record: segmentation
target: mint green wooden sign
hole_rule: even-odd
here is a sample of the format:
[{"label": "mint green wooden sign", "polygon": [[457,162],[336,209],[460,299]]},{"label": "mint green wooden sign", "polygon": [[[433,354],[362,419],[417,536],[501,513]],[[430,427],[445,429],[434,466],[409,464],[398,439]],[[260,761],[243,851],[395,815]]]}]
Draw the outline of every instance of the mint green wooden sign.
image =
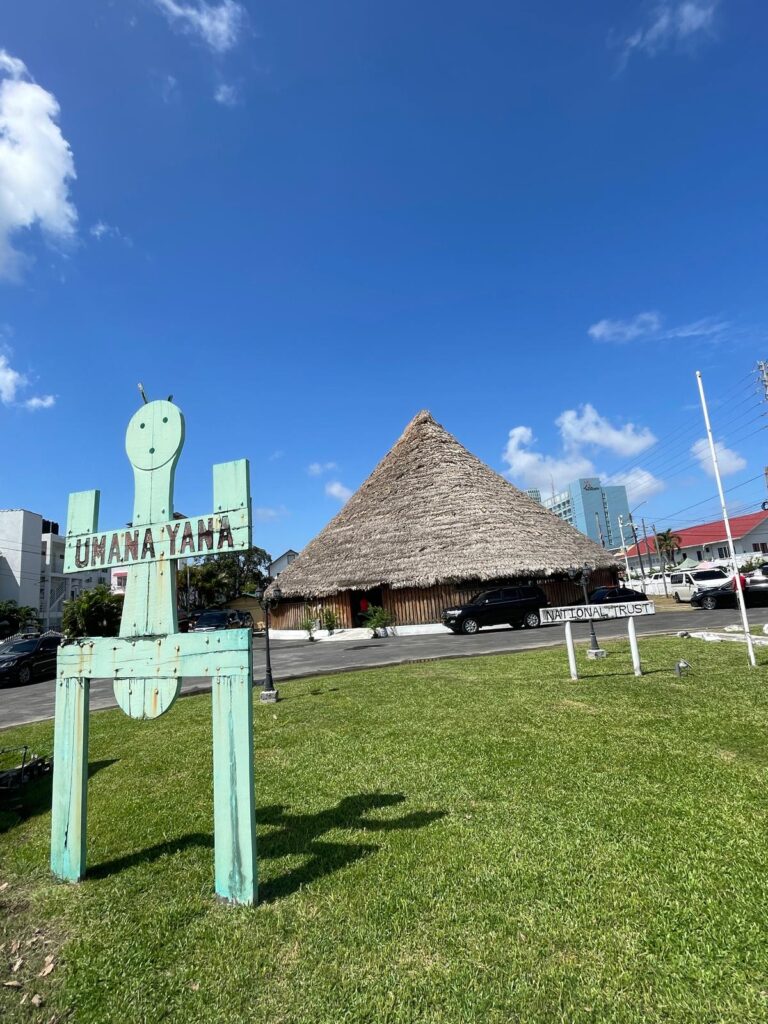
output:
[{"label": "mint green wooden sign", "polygon": [[181,558],[246,549],[251,546],[251,513],[247,459],[213,466],[213,510],[195,518],[176,520],[173,516],[174,473],[184,442],[184,420],[180,410],[168,400],[147,403],[131,418],[126,435],[126,451],[136,478],[132,525],[105,533],[98,530],[99,491],[94,490],[70,494],[67,528],[65,572],[92,571],[94,567],[127,566],[126,590],[119,637],[80,639],[63,644],[57,658],[51,868],[56,877],[78,882],[85,875],[89,687],[91,678],[112,677],[117,703],[131,718],[152,719],[166,712],[178,697],[184,675],[212,677],[215,862],[215,886],[218,896],[235,903],[255,903],[257,887],[253,778],[252,637],[248,629],[199,634],[179,634],[176,597],[176,561]]}]

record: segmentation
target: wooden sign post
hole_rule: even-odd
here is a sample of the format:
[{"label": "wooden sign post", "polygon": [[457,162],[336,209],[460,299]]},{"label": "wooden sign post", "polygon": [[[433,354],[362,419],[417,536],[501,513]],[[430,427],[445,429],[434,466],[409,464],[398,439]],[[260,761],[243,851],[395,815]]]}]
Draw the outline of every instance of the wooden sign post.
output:
[{"label": "wooden sign post", "polygon": [[176,561],[181,558],[249,549],[251,545],[251,515],[248,461],[241,460],[213,466],[213,512],[180,521],[173,517],[174,474],[184,442],[184,420],[180,410],[168,400],[147,403],[131,418],[126,435],[126,452],[134,470],[135,493],[132,523],[127,528],[98,533],[98,490],[70,494],[64,572],[91,571],[97,567],[127,566],[126,591],[119,638],[92,637],[67,642],[60,647],[57,662],[51,860],[53,874],[67,881],[79,881],[86,871],[86,829],[89,687],[91,678],[113,677],[117,703],[131,718],[154,719],[167,711],[178,697],[184,675],[212,677],[215,862],[215,893],[229,902],[251,904],[256,901],[257,873],[253,779],[252,636],[249,629],[193,634],[179,634],[176,597]]}]

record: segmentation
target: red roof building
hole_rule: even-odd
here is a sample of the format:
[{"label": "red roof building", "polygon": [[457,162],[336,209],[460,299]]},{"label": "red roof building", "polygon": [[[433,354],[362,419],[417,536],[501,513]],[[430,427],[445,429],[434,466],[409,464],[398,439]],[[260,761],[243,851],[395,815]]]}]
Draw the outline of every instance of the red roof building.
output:
[{"label": "red roof building", "polygon": [[[724,521],[719,520],[673,531],[679,538],[678,545],[680,552],[699,561],[710,561],[728,557],[727,538]],[[737,554],[768,553],[768,511],[760,511],[755,513],[731,518],[730,523],[732,535]],[[628,559],[644,556],[656,557],[655,539],[649,535],[647,546],[644,539],[627,550]]]}]

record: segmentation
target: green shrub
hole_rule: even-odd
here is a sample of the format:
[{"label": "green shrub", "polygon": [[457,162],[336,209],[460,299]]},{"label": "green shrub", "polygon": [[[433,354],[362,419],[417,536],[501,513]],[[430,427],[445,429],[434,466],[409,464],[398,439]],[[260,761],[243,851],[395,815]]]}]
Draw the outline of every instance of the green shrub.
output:
[{"label": "green shrub", "polygon": [[93,589],[85,591],[76,598],[64,603],[62,622],[63,632],[70,638],[89,636],[118,636],[123,604],[122,596],[111,592],[107,586],[99,585]]},{"label": "green shrub", "polygon": [[323,626],[331,635],[339,626],[339,622],[338,617],[332,608],[325,608],[322,613],[322,620]]},{"label": "green shrub", "polygon": [[366,627],[371,629],[374,636],[377,629],[387,628],[393,625],[395,620],[393,615],[390,611],[378,606],[371,606],[368,611],[364,619]]}]

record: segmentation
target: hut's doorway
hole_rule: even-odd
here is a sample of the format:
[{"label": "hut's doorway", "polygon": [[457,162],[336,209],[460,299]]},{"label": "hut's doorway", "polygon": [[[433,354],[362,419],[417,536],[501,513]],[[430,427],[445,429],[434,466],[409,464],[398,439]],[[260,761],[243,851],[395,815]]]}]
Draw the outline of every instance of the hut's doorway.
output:
[{"label": "hut's doorway", "polygon": [[354,591],[351,596],[352,618],[353,625],[357,627],[365,625],[364,621],[371,606],[381,607],[384,596],[381,588],[375,588],[365,591]]}]

